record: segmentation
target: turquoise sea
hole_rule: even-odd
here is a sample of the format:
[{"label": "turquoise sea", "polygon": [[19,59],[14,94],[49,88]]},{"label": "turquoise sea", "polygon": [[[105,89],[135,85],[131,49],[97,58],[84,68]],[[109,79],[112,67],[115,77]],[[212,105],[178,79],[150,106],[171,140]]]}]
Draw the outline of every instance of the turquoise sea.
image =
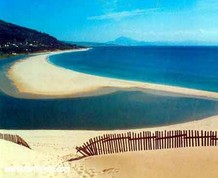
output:
[{"label": "turquoise sea", "polygon": [[[173,95],[169,93],[147,90],[145,92],[139,91],[118,91],[114,93],[98,96],[56,99],[27,99],[17,98],[6,95],[3,91],[3,85],[7,83],[6,79],[1,76],[0,90],[0,128],[7,129],[93,129],[97,130],[108,129],[122,129],[133,128],[152,127],[173,124],[196,120],[211,116],[218,114],[218,101],[202,98],[187,97],[179,95]],[[218,60],[218,48],[214,47],[106,47],[100,47],[84,52],[77,52],[51,56],[50,61],[56,65],[78,71],[103,76],[156,83],[194,88],[218,92],[218,72],[217,68]],[[0,69],[2,75],[11,64],[20,58],[0,60]]]},{"label": "turquoise sea", "polygon": [[173,47],[100,47],[92,49],[88,51],[82,52],[68,53],[57,55],[50,57],[51,62],[59,66],[86,73],[89,73],[97,75],[123,79],[170,85],[179,86],[187,88],[192,88],[210,91],[214,91],[218,92],[218,47],[183,47],[175,46]]}]

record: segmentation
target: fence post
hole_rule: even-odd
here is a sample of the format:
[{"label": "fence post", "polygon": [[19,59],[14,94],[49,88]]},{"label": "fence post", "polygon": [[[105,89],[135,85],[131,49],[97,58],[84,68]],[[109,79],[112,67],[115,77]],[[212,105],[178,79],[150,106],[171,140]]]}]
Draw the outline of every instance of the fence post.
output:
[{"label": "fence post", "polygon": [[199,133],[199,129],[197,132],[198,141],[198,145],[197,145],[199,148],[200,144],[200,140]]},{"label": "fence post", "polygon": [[217,135],[217,131],[215,131],[215,146],[217,146],[217,138],[218,140]]}]

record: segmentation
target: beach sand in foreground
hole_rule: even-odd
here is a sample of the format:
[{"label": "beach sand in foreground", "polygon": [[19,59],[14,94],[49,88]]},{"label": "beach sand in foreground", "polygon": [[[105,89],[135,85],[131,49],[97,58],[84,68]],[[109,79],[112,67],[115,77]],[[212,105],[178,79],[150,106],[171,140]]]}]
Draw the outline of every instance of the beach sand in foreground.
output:
[{"label": "beach sand in foreground", "polygon": [[[217,167],[218,163],[218,147],[181,148],[180,149],[160,150],[122,153],[110,155],[90,157],[79,160],[68,162],[67,160],[78,157],[75,147],[81,145],[89,139],[107,133],[122,133],[128,131],[126,130],[104,131],[60,130],[0,130],[0,133],[6,133],[17,134],[26,140],[32,149],[31,151],[26,148],[0,139],[0,150],[1,154],[0,165],[0,175],[7,177],[37,177],[90,177],[117,177],[121,178],[126,177],[149,177],[154,178],[164,177],[168,178],[179,177],[208,177],[213,178],[217,177],[218,173]],[[182,124],[153,128],[148,128],[132,130],[128,130],[136,132],[142,131],[171,130],[177,129],[218,130],[218,115],[198,121],[195,121]],[[19,166],[28,168],[29,167],[36,170],[28,173],[24,172],[7,172],[8,167],[19,167]],[[44,171],[38,171],[44,167]],[[61,169],[65,169],[61,172],[57,172]],[[51,169],[50,173],[47,169]]]},{"label": "beach sand in foreground", "polygon": [[146,89],[157,90],[161,91],[194,96],[199,97],[213,98],[218,99],[218,93],[192,89],[178,87],[172,86],[155,84],[116,79],[86,74],[55,66],[49,62],[47,58],[51,55],[58,54],[57,52],[54,53],[37,55],[37,56],[30,57],[24,60],[21,60],[12,65],[8,71],[8,76],[12,81],[16,87],[18,91],[22,94],[26,94],[30,97],[35,95],[39,98],[48,96],[49,97],[74,97],[92,95],[91,93],[100,94],[99,89],[112,89],[106,92],[112,92],[116,90],[120,90],[131,89],[136,90],[136,88],[141,90]]}]

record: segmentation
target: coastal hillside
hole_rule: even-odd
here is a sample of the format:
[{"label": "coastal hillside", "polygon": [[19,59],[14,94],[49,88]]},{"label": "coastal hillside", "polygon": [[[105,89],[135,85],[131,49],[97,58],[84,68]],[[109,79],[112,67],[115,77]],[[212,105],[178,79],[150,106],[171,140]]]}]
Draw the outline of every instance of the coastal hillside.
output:
[{"label": "coastal hillside", "polygon": [[62,50],[79,48],[77,45],[64,43],[49,35],[45,33],[39,32],[35,30],[23,27],[10,23],[0,20],[0,53],[4,54],[25,53],[37,52],[46,51]]}]

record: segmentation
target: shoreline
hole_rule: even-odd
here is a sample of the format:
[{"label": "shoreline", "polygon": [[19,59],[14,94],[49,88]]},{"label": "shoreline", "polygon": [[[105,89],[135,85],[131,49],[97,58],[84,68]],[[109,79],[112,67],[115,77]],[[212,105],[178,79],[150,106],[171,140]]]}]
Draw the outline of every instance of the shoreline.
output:
[{"label": "shoreline", "polygon": [[[58,143],[57,151],[56,154],[59,155],[66,155],[70,152],[74,154],[74,156],[78,156],[77,155],[76,149],[71,149],[81,145],[87,141],[91,138],[105,134],[116,134],[114,133],[120,134],[118,133],[133,132],[138,133],[142,131],[150,131],[155,132],[153,131],[175,130],[197,130],[214,131],[218,131],[218,115],[213,116],[209,117],[199,120],[182,123],[164,126],[154,127],[147,127],[131,129],[127,129],[105,130],[51,130],[46,129],[34,130],[16,130],[0,129],[0,133],[15,134],[17,134],[23,138],[29,145],[30,143],[30,147],[37,150],[38,148],[37,144],[35,143],[40,143],[40,142],[44,143],[48,142],[49,143],[53,142]],[[70,145],[70,150],[66,150],[67,152],[63,151],[60,146],[59,143],[60,145],[69,147]],[[72,139],[72,143],[67,141],[69,138]],[[62,139],[65,140],[63,143]],[[53,154],[55,154],[55,149],[54,152]]]},{"label": "shoreline", "polygon": [[140,91],[147,90],[151,90],[171,93],[172,94],[178,94],[189,97],[194,97],[212,99],[218,99],[218,93],[214,92],[180,87],[174,86],[157,84],[142,82],[132,81],[99,76],[78,72],[55,65],[49,61],[49,56],[64,53],[71,52],[86,51],[90,49],[81,49],[77,50],[73,50],[53,52],[29,57],[24,60],[20,60],[16,62],[8,69],[7,74],[8,77],[16,88],[19,94],[14,97],[35,98],[64,98],[69,97],[73,98],[75,97],[96,96],[110,93],[121,90],[133,90],[131,91],[140,90]]}]

